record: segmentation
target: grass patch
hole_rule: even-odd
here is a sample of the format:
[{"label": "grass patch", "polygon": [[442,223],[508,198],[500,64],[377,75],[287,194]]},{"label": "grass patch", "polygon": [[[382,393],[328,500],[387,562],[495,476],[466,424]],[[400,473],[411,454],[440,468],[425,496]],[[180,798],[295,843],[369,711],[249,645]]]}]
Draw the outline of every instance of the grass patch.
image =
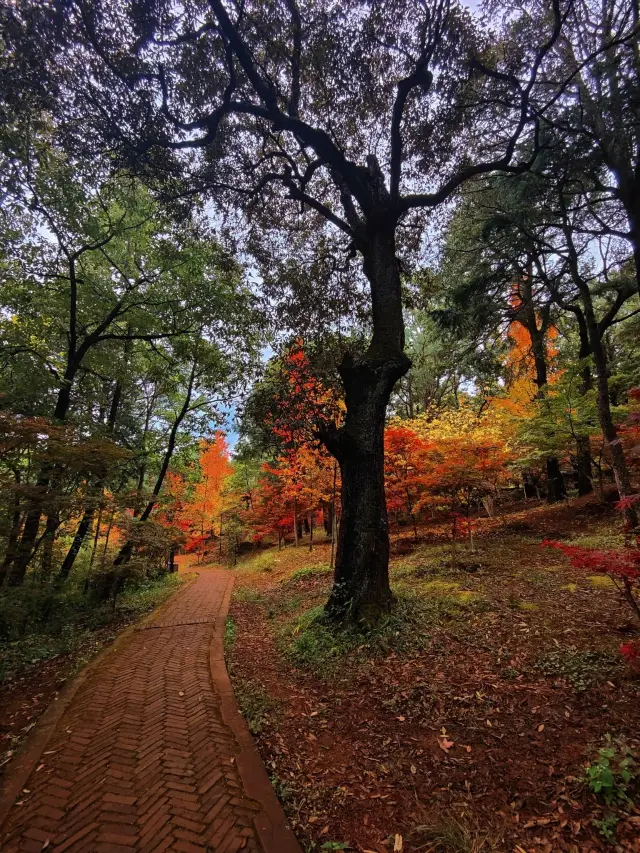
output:
[{"label": "grass patch", "polygon": [[273,572],[275,566],[278,561],[278,551],[274,547],[252,556],[238,564],[238,569],[240,569],[245,573],[269,573]]},{"label": "grass patch", "polygon": [[578,589],[578,585],[575,583],[568,583],[568,584],[561,586],[560,589],[563,590],[570,591],[568,592],[575,593]]},{"label": "grass patch", "polygon": [[417,849],[430,853],[492,853],[500,848],[496,847],[497,839],[492,839],[489,834],[467,824],[452,816],[445,816],[436,824],[416,827],[411,832],[409,837],[414,844],[418,845]]},{"label": "grass patch", "polygon": [[436,595],[428,597],[417,595],[413,590],[397,590],[397,599],[391,613],[382,619],[374,629],[365,632],[354,627],[340,628],[327,621],[322,606],[314,607],[306,611],[285,626],[280,637],[283,652],[296,666],[314,671],[318,674],[330,675],[341,659],[351,655],[362,661],[395,651],[401,654],[422,651],[430,639],[430,632],[437,624],[456,618],[476,603],[453,595]]},{"label": "grass patch", "polygon": [[619,666],[618,655],[601,651],[582,651],[565,648],[555,648],[541,655],[534,667],[547,676],[560,678],[569,682],[577,691],[581,692],[610,677]]},{"label": "grass patch", "polygon": [[224,646],[225,653],[231,650],[235,642],[237,632],[235,622],[231,617],[227,617],[225,623]]},{"label": "grass patch", "polygon": [[242,713],[252,734],[257,735],[271,726],[280,709],[280,703],[263,688],[248,682],[234,682],[234,692]]},{"label": "grass patch", "polygon": [[0,683],[10,681],[23,672],[40,663],[62,655],[71,654],[81,646],[89,644],[92,634],[114,623],[119,625],[133,621],[157,607],[184,582],[184,576],[168,574],[124,589],[117,601],[117,609],[113,611],[111,602],[99,602],[76,586],[57,590],[49,586],[34,587],[30,585],[22,587],[5,589],[0,596]]},{"label": "grass patch", "polygon": [[572,545],[599,550],[613,550],[625,547],[625,538],[624,533],[606,530],[599,533],[591,533],[571,538],[570,543]]},{"label": "grass patch", "polygon": [[588,576],[587,580],[589,581],[592,586],[598,589],[610,589],[615,586],[612,580],[606,575],[601,574],[597,575]]},{"label": "grass patch", "polygon": [[301,568],[297,570],[288,578],[283,579],[280,583],[285,584],[302,580],[307,578],[331,573],[332,571],[327,563],[323,563],[317,564]]},{"label": "grass patch", "polygon": [[253,603],[255,604],[264,602],[264,597],[261,592],[252,587],[244,586],[239,586],[234,588],[233,595],[234,600],[245,603]]}]

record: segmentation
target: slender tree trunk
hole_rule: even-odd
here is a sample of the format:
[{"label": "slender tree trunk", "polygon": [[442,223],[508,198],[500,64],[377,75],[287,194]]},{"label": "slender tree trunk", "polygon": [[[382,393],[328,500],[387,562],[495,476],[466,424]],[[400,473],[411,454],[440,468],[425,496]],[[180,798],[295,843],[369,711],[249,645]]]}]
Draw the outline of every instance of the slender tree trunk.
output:
[{"label": "slender tree trunk", "polygon": [[[37,496],[26,514],[21,538],[16,550],[16,555],[8,575],[8,583],[12,586],[17,586],[23,583],[29,564],[34,554],[43,511],[43,503],[50,487],[51,478],[56,467],[50,463],[46,463],[40,470],[35,485]],[[77,370],[77,365],[72,364],[67,367],[63,385],[59,390],[53,417],[54,423],[63,423],[66,419],[71,399],[71,389]]]},{"label": "slender tree trunk", "polygon": [[96,522],[95,530],[88,571],[84,583],[84,593],[88,592],[91,578],[99,541],[102,518],[102,511],[103,513],[102,505],[99,505],[98,514]]},{"label": "slender tree trunk", "polygon": [[[574,282],[579,291],[583,307],[590,347],[593,357],[596,374],[597,408],[601,429],[610,454],[611,463],[620,499],[633,495],[633,489],[621,442],[611,412],[609,388],[609,368],[607,355],[603,340],[603,334],[596,318],[591,291],[588,284],[581,275],[578,258],[569,227],[565,225],[564,231],[569,251],[570,268]],[[624,509],[625,518],[630,529],[635,530],[638,526],[638,515],[634,506],[630,505]]]},{"label": "slender tree trunk", "polygon": [[[539,325],[534,303],[532,287],[532,273],[531,269],[520,284],[522,299],[522,305],[519,320],[527,331],[532,343],[532,351],[535,369],[535,383],[538,389],[537,396],[539,400],[544,401],[548,379],[547,370],[547,356],[546,349],[549,320],[548,309]],[[553,503],[565,498],[567,493],[557,457],[548,457],[546,461],[547,485],[547,502]]]},{"label": "slender tree trunk", "polygon": [[591,449],[589,436],[580,436],[576,438],[576,460],[575,465],[577,490],[580,496],[587,495],[593,491]]},{"label": "slender tree trunk", "polygon": [[[91,527],[95,513],[95,503],[103,492],[106,479],[106,469],[97,477],[94,484],[89,487],[89,504],[85,509],[71,545],[64,559],[58,574],[57,581],[62,584],[68,578],[86,536]],[[112,436],[114,431],[119,407],[122,397],[122,381],[119,377],[115,383],[106,425],[107,435]],[[132,342],[129,338],[125,343],[124,352],[126,365],[132,346]]]},{"label": "slender tree trunk", "polygon": [[[167,446],[151,497],[139,518],[140,523],[145,522],[149,517],[158,499],[176,444],[178,431],[181,424],[188,412],[194,387],[197,362],[194,361],[189,380],[187,391],[184,402],[172,425]],[[115,569],[129,560],[133,551],[133,542],[129,539],[121,548],[113,563]]]},{"label": "slender tree trunk", "polygon": [[[13,506],[11,514],[10,529],[4,559],[0,571],[0,587],[4,583],[15,556],[20,534],[20,528],[22,519],[21,504],[21,499],[17,487],[13,499]],[[20,484],[20,473],[16,469],[15,473],[16,487]]]},{"label": "slender tree trunk", "polygon": [[91,527],[95,513],[95,507],[91,506],[85,508],[82,518],[77,529],[71,545],[64,559],[58,574],[58,581],[63,582],[68,578],[77,556]]},{"label": "slender tree trunk", "polygon": [[294,546],[297,547],[299,543],[298,519],[297,512],[297,498],[294,496],[293,516],[294,536]]},{"label": "slender tree trunk", "polygon": [[[592,470],[592,461],[590,439],[588,435],[578,435],[576,439],[576,484],[579,496],[583,496],[593,491]],[[588,331],[583,313],[576,311],[576,318],[579,326],[580,346],[578,357],[584,364],[582,371],[582,379],[579,390],[580,396],[585,396],[593,387],[593,381],[590,364],[585,361],[591,354],[591,349]]]},{"label": "slender tree trunk", "polygon": [[[605,351],[599,339],[593,346],[594,361],[596,369],[597,397],[597,409],[603,435],[608,446],[614,476],[620,499],[633,495],[633,489],[621,442],[612,416],[609,395],[608,366]],[[638,517],[634,506],[628,506],[624,511],[625,517],[631,529],[636,529],[638,525]]]},{"label": "slender tree trunk", "polygon": [[384,479],[384,430],[387,405],[394,385],[408,370],[411,363],[404,353],[404,327],[402,315],[401,284],[393,231],[383,230],[368,234],[364,259],[364,271],[371,285],[373,328],[373,336],[367,352],[361,358],[346,354],[339,369],[345,391],[346,413],[344,425],[338,430],[323,437],[326,445],[339,462],[341,474],[341,513],[333,588],[327,606],[327,614],[342,621],[354,621],[372,625],[391,607],[392,601],[388,569],[390,545]]},{"label": "slender tree trunk", "polygon": [[60,518],[57,512],[50,512],[46,518],[45,530],[43,540],[42,560],[41,571],[41,581],[46,582],[50,579],[53,565],[53,550],[56,538],[56,535],[60,525]]}]

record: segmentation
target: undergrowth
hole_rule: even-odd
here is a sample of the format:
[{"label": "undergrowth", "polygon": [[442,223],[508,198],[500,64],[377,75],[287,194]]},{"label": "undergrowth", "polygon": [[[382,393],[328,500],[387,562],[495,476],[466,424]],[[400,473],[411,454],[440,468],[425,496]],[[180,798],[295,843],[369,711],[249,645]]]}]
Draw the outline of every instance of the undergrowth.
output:
[{"label": "undergrowth", "polygon": [[77,587],[57,589],[50,586],[29,586],[3,589],[0,595],[0,683],[10,681],[22,672],[41,662],[72,653],[91,638],[92,634],[110,625],[127,623],[152,610],[164,601],[184,580],[184,576],[169,574],[155,579],[149,579],[139,585],[126,587],[118,599],[115,613],[110,602],[100,602]]},{"label": "undergrowth", "polygon": [[619,666],[619,660],[617,655],[602,651],[587,651],[564,648],[555,648],[544,653],[540,656],[535,667],[545,675],[560,678],[570,683],[576,691],[581,692],[611,676]]},{"label": "undergrowth", "polygon": [[312,607],[288,622],[281,632],[280,641],[283,652],[295,666],[312,670],[319,674],[330,674],[343,657],[353,655],[362,660],[384,655],[391,651],[402,654],[422,651],[430,641],[430,633],[436,625],[460,616],[463,612],[475,608],[478,602],[465,596],[453,594],[441,594],[424,597],[407,590],[400,590],[391,613],[380,620],[376,627],[365,631],[353,626],[340,629],[328,621],[322,606]]},{"label": "undergrowth", "polygon": [[252,734],[257,735],[270,726],[280,711],[280,703],[274,698],[261,686],[245,681],[238,680],[234,685],[235,695],[243,715]]}]

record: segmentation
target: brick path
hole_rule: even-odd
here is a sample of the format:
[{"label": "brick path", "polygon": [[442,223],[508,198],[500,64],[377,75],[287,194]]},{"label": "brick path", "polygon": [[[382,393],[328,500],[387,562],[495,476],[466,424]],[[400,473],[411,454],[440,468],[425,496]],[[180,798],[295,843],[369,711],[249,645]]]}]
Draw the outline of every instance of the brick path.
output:
[{"label": "brick path", "polygon": [[289,830],[234,700],[222,657],[222,635],[232,582],[227,572],[205,570],[192,585],[180,592],[151,619],[140,626],[92,668],[63,711],[47,739],[23,763],[22,791],[8,812],[0,832],[0,849],[5,853],[66,853],[237,853],[295,853],[300,850]]}]

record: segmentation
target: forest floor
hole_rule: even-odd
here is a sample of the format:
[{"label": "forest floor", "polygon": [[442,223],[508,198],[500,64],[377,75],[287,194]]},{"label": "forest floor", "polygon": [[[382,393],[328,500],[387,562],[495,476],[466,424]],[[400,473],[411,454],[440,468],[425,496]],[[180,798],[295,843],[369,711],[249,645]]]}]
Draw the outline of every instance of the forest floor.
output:
[{"label": "forest floor", "polygon": [[[113,612],[110,601],[98,606],[87,597],[73,591],[53,607],[51,618],[43,622],[32,620],[22,636],[17,639],[0,641],[0,775],[20,745],[52,702],[56,700],[60,692],[95,655],[113,642],[123,629],[160,605],[190,576],[174,574],[122,593]],[[24,596],[6,595],[0,600],[0,620],[28,621],[38,603],[36,590],[25,589]]]},{"label": "forest floor", "polygon": [[[598,851],[640,851],[640,809],[629,800],[618,810],[606,807],[585,784],[585,765],[596,762],[611,735],[614,763],[640,747],[640,676],[633,674],[617,650],[635,631],[629,610],[608,578],[575,571],[558,551],[540,546],[545,537],[593,547],[621,546],[619,514],[593,500],[578,499],[556,506],[519,504],[500,517],[479,521],[474,553],[460,548],[453,566],[447,526],[434,524],[422,528],[416,545],[409,531],[393,537],[392,584],[398,600],[393,616],[368,638],[353,633],[336,637],[317,620],[330,587],[329,545],[267,550],[239,564],[227,631],[227,655],[236,694],[295,833],[306,850],[404,851],[539,853]],[[640,805],[640,777],[628,791]]]}]

